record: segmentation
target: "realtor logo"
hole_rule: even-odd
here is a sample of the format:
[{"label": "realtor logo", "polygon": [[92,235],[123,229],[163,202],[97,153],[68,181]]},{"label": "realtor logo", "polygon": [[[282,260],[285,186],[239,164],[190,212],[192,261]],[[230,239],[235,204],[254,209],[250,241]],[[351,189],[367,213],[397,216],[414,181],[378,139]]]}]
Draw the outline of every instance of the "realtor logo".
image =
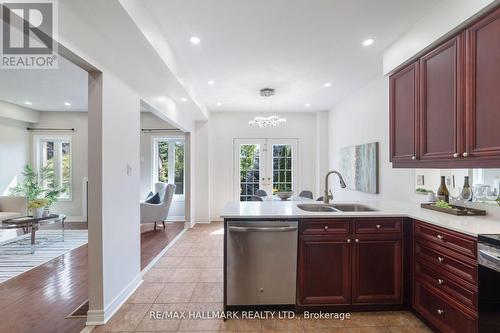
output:
[{"label": "realtor logo", "polygon": [[17,1],[12,1],[0,3],[1,16],[2,22],[2,30],[1,34],[2,38],[0,51],[1,57],[0,69],[55,69],[58,65],[58,58],[56,53],[56,49],[57,44],[54,39],[57,26],[56,17],[56,1],[42,0],[37,2]]}]

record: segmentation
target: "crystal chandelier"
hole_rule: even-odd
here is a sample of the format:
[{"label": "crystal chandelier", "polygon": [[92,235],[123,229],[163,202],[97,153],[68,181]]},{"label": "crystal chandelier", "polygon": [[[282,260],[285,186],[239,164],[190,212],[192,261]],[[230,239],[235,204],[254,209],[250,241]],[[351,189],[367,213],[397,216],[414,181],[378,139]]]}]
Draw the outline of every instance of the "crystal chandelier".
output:
[{"label": "crystal chandelier", "polygon": [[271,116],[269,117],[255,117],[253,120],[249,121],[249,125],[254,126],[261,128],[270,127],[276,127],[286,122],[286,119],[278,117],[279,116]]},{"label": "crystal chandelier", "polygon": [[[270,127],[276,127],[286,122],[286,119],[282,118],[278,116],[274,115],[275,116],[263,117],[256,117],[252,120],[249,121],[249,125],[254,126],[261,128]],[[271,97],[275,94],[275,90],[271,88],[264,88],[259,91],[260,92],[260,96],[268,98],[270,111],[272,110],[271,103]]]}]

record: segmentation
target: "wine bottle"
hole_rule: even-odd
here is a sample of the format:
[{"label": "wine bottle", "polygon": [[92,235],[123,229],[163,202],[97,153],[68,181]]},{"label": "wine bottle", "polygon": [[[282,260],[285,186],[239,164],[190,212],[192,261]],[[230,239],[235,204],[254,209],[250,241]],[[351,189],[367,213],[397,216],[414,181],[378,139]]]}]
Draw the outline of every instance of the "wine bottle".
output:
[{"label": "wine bottle", "polygon": [[469,176],[464,176],[464,184],[461,193],[461,199],[467,201],[472,200],[472,192],[469,183]]},{"label": "wine bottle", "polygon": [[445,181],[445,176],[441,176],[441,182],[439,187],[437,191],[437,199],[439,200],[443,200],[447,202],[449,202],[449,192],[446,186]]}]

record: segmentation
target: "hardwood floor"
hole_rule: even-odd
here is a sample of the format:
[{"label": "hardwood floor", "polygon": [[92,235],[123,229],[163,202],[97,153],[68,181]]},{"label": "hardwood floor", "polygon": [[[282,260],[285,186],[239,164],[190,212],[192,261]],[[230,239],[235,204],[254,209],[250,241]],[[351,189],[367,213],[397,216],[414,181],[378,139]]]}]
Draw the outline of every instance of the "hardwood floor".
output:
[{"label": "hardwood floor", "polygon": [[145,268],[151,261],[155,257],[184,229],[184,222],[174,222],[172,223],[166,224],[166,228],[164,232],[162,224],[158,224],[156,232],[153,229],[153,225],[141,225],[141,270]]},{"label": "hardwood floor", "polygon": [[[2,320],[0,320],[0,332],[19,333],[54,333],[79,332],[85,327],[85,319],[64,319],[88,298],[88,281],[87,270],[88,264],[87,245],[84,245],[1,284],[0,285],[0,311]],[[183,230],[184,222],[167,223],[167,228],[159,227],[154,233],[151,226],[141,226],[141,247],[141,269],[147,265],[165,246]]]}]

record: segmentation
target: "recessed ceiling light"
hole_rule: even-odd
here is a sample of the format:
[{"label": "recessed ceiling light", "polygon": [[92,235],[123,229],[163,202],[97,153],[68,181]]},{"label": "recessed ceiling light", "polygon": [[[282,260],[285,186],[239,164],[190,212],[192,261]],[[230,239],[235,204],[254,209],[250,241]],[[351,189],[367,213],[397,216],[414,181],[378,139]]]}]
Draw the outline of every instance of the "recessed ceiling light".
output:
[{"label": "recessed ceiling light", "polygon": [[305,104],[306,109],[307,108],[311,107],[311,104],[307,103],[308,104]]},{"label": "recessed ceiling light", "polygon": [[201,41],[199,37],[193,36],[190,39],[190,41],[191,43],[196,45],[200,43]]},{"label": "recessed ceiling light", "polygon": [[374,40],[372,39],[367,39],[363,41],[362,44],[364,46],[369,46],[373,44],[374,42]]},{"label": "recessed ceiling light", "polygon": [[211,80],[210,80],[206,82],[210,85],[214,85],[215,83],[215,81]]},{"label": "recessed ceiling light", "polygon": [[180,98],[180,101],[185,102],[187,101],[187,98]]},{"label": "recessed ceiling light", "polygon": [[216,105],[218,106],[222,106],[222,103],[221,102],[217,102]]},{"label": "recessed ceiling light", "polygon": [[64,102],[64,105],[67,106],[71,106],[71,103],[67,102]]},{"label": "recessed ceiling light", "polygon": [[32,102],[28,101],[25,101],[24,104],[27,105],[32,105]]},{"label": "recessed ceiling light", "polygon": [[332,84],[333,83],[327,82],[322,85],[325,87],[330,87]]}]

